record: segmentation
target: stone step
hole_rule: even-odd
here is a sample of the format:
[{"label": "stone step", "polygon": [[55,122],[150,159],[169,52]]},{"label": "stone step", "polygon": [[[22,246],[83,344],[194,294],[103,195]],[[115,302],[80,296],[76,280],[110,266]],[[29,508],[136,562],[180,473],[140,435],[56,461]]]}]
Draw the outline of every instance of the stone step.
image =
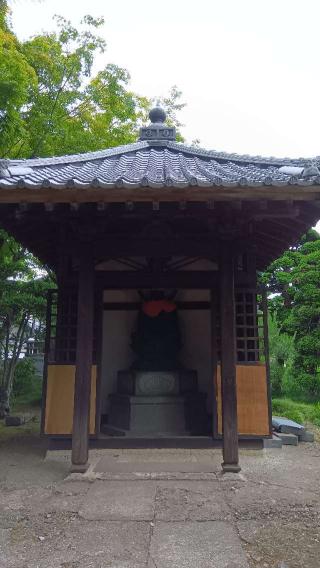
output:
[{"label": "stone step", "polygon": [[298,444],[298,436],[297,436],[293,434],[280,432],[276,432],[275,435],[277,437],[280,439],[281,439],[283,445],[292,445],[297,446]]},{"label": "stone step", "polygon": [[300,442],[309,442],[313,443],[315,438],[314,435],[314,433],[306,430],[305,430],[298,434],[299,443]]}]

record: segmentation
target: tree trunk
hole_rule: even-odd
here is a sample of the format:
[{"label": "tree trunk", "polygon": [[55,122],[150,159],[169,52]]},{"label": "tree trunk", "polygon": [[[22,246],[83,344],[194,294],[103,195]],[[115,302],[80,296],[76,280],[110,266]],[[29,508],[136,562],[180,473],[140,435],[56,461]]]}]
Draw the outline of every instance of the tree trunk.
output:
[{"label": "tree trunk", "polygon": [[19,360],[23,345],[25,340],[25,336],[29,317],[29,315],[26,311],[21,318],[12,349],[11,358],[10,355],[10,326],[8,326],[6,339],[5,354],[3,369],[2,384],[0,388],[0,418],[3,418],[10,413],[10,405],[14,380],[16,366]]}]

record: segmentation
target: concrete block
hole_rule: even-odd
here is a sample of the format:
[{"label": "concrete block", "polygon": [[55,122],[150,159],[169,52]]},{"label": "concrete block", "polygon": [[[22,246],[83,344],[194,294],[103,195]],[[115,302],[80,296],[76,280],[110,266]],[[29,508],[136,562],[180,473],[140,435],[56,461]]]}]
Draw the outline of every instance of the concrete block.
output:
[{"label": "concrete block", "polygon": [[292,445],[297,446],[298,444],[298,438],[296,435],[288,433],[278,432],[274,435],[277,437],[281,439],[283,445]]},{"label": "concrete block", "polygon": [[314,441],[314,433],[306,430],[303,430],[298,436],[299,442],[309,442],[313,443]]},{"label": "concrete block", "polygon": [[24,424],[25,422],[25,418],[22,416],[6,416],[5,419],[5,425],[8,426],[20,426]]},{"label": "concrete block", "polygon": [[273,435],[272,438],[264,438],[263,441],[263,445],[264,449],[278,448],[281,449],[282,447],[282,439],[275,435]]}]

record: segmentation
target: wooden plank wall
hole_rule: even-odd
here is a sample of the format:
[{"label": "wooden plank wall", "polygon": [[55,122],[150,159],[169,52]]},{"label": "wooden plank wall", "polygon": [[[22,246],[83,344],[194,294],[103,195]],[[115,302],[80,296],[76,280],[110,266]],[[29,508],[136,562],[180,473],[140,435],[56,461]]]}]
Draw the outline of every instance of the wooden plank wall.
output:
[{"label": "wooden plank wall", "polygon": [[[75,365],[48,365],[47,387],[44,428],[44,433],[50,435],[71,435],[72,431],[74,396]],[[95,434],[96,393],[96,379],[97,369],[94,365],[92,368],[91,385],[90,414],[90,434]]]},{"label": "wooden plank wall", "polygon": [[[239,434],[244,435],[266,436],[270,434],[269,427],[268,400],[266,368],[263,363],[258,365],[237,365],[237,386],[238,426]],[[71,435],[72,429],[75,365],[48,365],[48,371],[46,405],[45,412],[44,433],[50,435]],[[90,412],[90,434],[95,434],[96,388],[96,366],[92,366],[92,374]],[[222,434],[221,389],[221,381],[220,366],[217,367],[217,398],[218,420],[218,433]]]},{"label": "wooden plank wall", "polygon": [[[237,365],[237,377],[236,375],[237,386],[238,431],[240,435],[264,436],[268,436],[270,432],[268,402],[267,377],[265,364],[258,364],[256,365]],[[217,398],[218,420],[218,433],[222,434],[222,411],[221,388],[221,377],[220,366],[217,367]]]}]

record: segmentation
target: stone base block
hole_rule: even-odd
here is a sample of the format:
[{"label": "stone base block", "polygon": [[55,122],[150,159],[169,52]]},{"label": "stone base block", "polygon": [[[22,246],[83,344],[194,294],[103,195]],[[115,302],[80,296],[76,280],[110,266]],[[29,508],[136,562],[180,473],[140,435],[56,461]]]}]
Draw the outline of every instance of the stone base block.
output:
[{"label": "stone base block", "polygon": [[177,396],[132,396],[116,394],[110,396],[111,405],[110,416],[110,425],[133,435],[147,435],[156,434],[160,435],[177,433],[181,434],[186,433],[184,405],[184,398]]},{"label": "stone base block", "polygon": [[206,428],[207,416],[205,404],[205,395],[198,393],[192,395],[178,396],[134,396],[118,394],[110,395],[110,411],[108,424],[105,426],[104,431],[114,435],[145,436],[183,436],[195,434],[200,435],[206,433]]},{"label": "stone base block", "polygon": [[315,438],[314,435],[314,433],[309,431],[308,431],[305,430],[298,434],[299,443],[300,442],[309,442],[313,443]]},{"label": "stone base block", "polygon": [[72,464],[70,468],[70,473],[86,473],[89,467],[89,463],[88,462],[85,464]]},{"label": "stone base block", "polygon": [[278,438],[282,440],[282,444],[285,445],[292,445],[297,446],[298,444],[298,438],[296,435],[287,433],[277,432],[276,435]]},{"label": "stone base block", "polygon": [[283,444],[282,445],[282,441],[278,436],[274,435],[273,434],[272,438],[267,438],[263,439],[263,445],[264,449],[268,449],[277,448],[281,449]]}]

